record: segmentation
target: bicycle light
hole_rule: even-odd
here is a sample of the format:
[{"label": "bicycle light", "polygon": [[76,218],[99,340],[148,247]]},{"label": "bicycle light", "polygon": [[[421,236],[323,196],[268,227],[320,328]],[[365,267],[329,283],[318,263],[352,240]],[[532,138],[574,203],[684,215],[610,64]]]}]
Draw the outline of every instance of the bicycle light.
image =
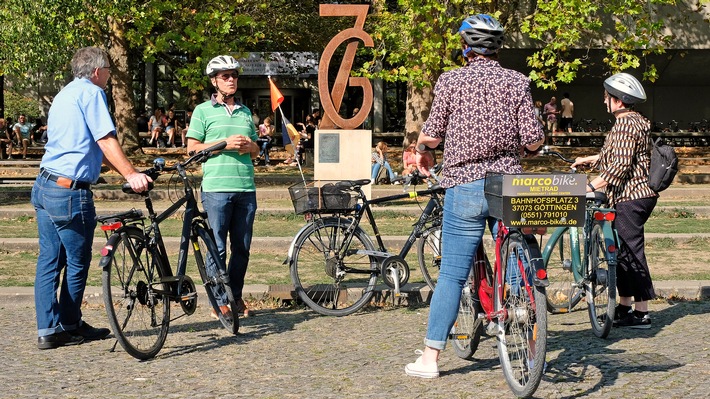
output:
[{"label": "bicycle light", "polygon": [[536,275],[537,279],[542,280],[547,279],[547,274],[545,269],[539,269],[536,271]]},{"label": "bicycle light", "polygon": [[103,231],[114,231],[121,227],[123,223],[119,222],[115,222],[115,223],[108,224],[100,226],[100,229]]},{"label": "bicycle light", "polygon": [[113,246],[109,245],[107,245],[103,247],[100,252],[101,256],[106,256],[113,250]]},{"label": "bicycle light", "polygon": [[606,220],[607,221],[614,221],[615,219],[615,212],[608,212],[596,211],[594,214],[594,219],[598,221]]}]

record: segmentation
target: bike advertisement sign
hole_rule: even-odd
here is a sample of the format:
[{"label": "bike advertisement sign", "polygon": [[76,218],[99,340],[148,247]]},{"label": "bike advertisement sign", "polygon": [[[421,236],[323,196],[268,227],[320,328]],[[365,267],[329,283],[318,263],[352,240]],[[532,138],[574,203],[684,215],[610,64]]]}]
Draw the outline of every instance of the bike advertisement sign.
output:
[{"label": "bike advertisement sign", "polygon": [[[584,225],[585,215],[586,176],[582,174],[519,174],[517,175],[498,175],[493,177],[500,179],[502,197],[493,199],[500,201],[501,218],[508,227],[532,227],[547,226],[580,227]],[[491,199],[487,191],[490,209]]]}]

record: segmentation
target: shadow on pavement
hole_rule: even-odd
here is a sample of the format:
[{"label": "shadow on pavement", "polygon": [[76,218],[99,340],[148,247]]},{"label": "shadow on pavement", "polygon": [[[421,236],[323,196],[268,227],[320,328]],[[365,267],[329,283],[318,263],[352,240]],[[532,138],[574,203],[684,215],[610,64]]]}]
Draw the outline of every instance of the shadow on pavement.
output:
[{"label": "shadow on pavement", "polygon": [[[668,307],[655,312],[651,304],[651,315],[653,324],[650,329],[613,328],[607,340],[594,337],[589,321],[565,324],[563,315],[555,318],[562,321],[561,325],[576,326],[575,331],[550,331],[548,323],[548,354],[561,350],[556,358],[548,358],[549,366],[542,380],[555,384],[577,384],[586,380],[597,378],[597,383],[585,390],[581,390],[568,398],[584,397],[614,384],[622,373],[645,373],[666,372],[686,365],[663,353],[674,353],[676,342],[664,342],[668,347],[663,350],[657,347],[658,343],[651,340],[684,317],[701,314],[710,313],[710,301],[685,301],[681,302],[667,301]],[[694,342],[688,337],[692,342],[686,342],[681,339],[686,346],[676,349],[683,350],[693,346]],[[646,381],[640,387],[648,383],[647,377],[638,377],[640,381]],[[581,308],[575,312],[587,312],[586,308]]]}]

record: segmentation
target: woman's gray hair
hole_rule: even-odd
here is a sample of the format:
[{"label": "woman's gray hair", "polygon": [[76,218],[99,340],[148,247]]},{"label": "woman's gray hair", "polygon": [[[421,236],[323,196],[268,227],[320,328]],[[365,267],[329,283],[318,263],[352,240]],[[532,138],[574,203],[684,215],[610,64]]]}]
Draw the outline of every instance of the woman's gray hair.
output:
[{"label": "woman's gray hair", "polygon": [[106,54],[102,49],[95,47],[85,47],[76,51],[71,61],[72,74],[73,74],[75,78],[90,78],[92,75],[95,69],[104,67],[108,65],[108,58]]}]

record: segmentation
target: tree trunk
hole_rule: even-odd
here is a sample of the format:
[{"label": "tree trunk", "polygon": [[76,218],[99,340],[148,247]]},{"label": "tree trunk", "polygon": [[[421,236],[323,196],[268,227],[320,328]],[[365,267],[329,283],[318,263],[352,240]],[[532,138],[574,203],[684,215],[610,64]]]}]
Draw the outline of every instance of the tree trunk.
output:
[{"label": "tree trunk", "polygon": [[128,63],[128,44],[125,38],[123,24],[112,17],[108,17],[110,47],[107,52],[112,63],[112,75],[111,79],[112,89],[112,95],[114,102],[114,115],[116,122],[118,139],[127,156],[142,154],[135,115],[135,108],[132,90],[132,78]]},{"label": "tree trunk", "polygon": [[409,142],[416,141],[418,136],[422,129],[424,123],[428,117],[433,98],[433,86],[426,86],[422,88],[417,88],[408,82],[407,95],[406,116],[405,131],[404,146],[406,147]]}]

